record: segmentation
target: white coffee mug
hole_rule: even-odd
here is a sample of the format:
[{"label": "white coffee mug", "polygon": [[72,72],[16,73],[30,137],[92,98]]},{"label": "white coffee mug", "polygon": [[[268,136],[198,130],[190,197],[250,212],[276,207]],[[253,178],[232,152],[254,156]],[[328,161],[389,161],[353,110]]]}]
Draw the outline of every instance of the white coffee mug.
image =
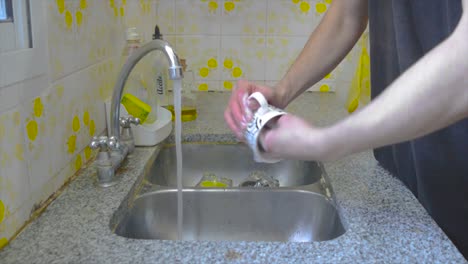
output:
[{"label": "white coffee mug", "polygon": [[286,112],[280,109],[270,105],[268,103],[264,96],[259,92],[255,92],[248,97],[248,100],[253,99],[257,101],[260,106],[255,113],[244,134],[247,143],[253,152],[254,156],[254,160],[257,162],[270,163],[275,163],[280,161],[280,159],[271,159],[266,157],[262,148],[259,141],[259,137],[262,130],[266,128],[267,123],[274,122],[274,119],[280,116],[287,114]]}]

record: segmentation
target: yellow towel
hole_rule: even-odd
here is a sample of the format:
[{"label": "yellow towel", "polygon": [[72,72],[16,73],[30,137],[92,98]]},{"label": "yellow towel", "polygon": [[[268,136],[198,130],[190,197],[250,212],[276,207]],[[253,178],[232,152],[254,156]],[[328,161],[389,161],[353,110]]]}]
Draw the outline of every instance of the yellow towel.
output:
[{"label": "yellow towel", "polygon": [[370,100],[370,96],[371,92],[370,87],[370,57],[368,51],[368,33],[364,33],[359,43],[361,47],[361,53],[359,59],[358,65],[349,90],[347,100],[345,106],[349,113],[353,112],[361,105],[367,104]]}]

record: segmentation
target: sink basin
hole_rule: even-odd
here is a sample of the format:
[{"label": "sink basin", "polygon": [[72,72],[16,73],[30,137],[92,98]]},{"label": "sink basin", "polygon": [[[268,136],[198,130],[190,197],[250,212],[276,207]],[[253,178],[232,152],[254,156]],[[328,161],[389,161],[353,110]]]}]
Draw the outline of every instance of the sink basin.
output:
[{"label": "sink basin", "polygon": [[[299,242],[322,241],[336,238],[346,232],[334,199],[334,195],[322,165],[316,162],[294,161],[284,161],[274,164],[259,164],[252,161],[252,156],[246,146],[235,144],[183,144],[183,240],[235,241],[280,241]],[[129,238],[144,239],[177,240],[177,199],[175,157],[175,148],[169,146],[161,150],[154,162],[148,164],[147,168],[115,213],[110,225],[112,230],[118,235]],[[280,187],[270,188],[237,187],[254,171],[261,171],[278,180]],[[204,188],[194,187],[205,172],[215,173],[218,177],[226,177],[233,180],[233,188]]]},{"label": "sink basin", "polygon": [[[242,182],[251,174],[255,172],[263,172],[279,181],[280,186],[285,187],[308,185],[316,182],[321,179],[323,170],[320,164],[316,162],[294,161],[283,161],[273,164],[257,163],[253,161],[253,157],[251,152],[245,145],[235,144],[230,145],[224,144],[185,144],[182,146],[183,164],[183,174],[182,178],[184,187],[192,187],[197,185],[204,173],[213,173],[220,177],[225,177],[233,180],[233,186],[238,186]],[[148,175],[148,180],[153,183],[161,186],[176,187],[176,158],[175,147],[172,146],[161,150]]]},{"label": "sink basin", "polygon": [[[280,241],[301,242],[320,241],[333,239],[343,234],[345,230],[335,207],[324,197],[315,193],[303,191],[267,190],[228,189],[224,190],[192,190],[183,190],[183,240],[203,240],[218,241],[222,240],[237,241]],[[138,198],[127,216],[116,229],[116,234],[131,238],[177,240],[177,190],[166,190],[148,194]]]}]

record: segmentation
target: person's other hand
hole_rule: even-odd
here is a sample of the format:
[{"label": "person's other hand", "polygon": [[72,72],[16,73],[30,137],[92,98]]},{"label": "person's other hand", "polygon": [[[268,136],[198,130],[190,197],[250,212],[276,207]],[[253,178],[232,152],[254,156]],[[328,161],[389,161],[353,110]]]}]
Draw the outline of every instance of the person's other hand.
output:
[{"label": "person's other hand", "polygon": [[259,106],[257,102],[253,100],[247,101],[248,96],[255,92],[259,92],[263,94],[267,100],[269,104],[279,107],[277,100],[275,90],[269,87],[260,85],[241,79],[233,90],[227,107],[224,113],[225,121],[238,139],[244,141],[244,135],[243,135],[248,123],[253,116],[252,111],[256,110]]},{"label": "person's other hand", "polygon": [[288,114],[281,116],[271,128],[263,130],[260,136],[260,143],[264,150],[266,155],[266,157],[276,159],[288,159],[311,160],[316,160],[320,161],[329,159],[326,149],[327,146],[324,140],[324,130],[311,125],[302,119],[291,114]]}]

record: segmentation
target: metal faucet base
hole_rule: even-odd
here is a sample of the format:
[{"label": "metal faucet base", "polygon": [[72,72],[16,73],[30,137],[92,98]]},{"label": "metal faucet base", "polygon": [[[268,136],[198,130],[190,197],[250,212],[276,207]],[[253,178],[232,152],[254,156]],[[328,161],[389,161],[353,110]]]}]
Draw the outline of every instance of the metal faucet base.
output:
[{"label": "metal faucet base", "polygon": [[117,179],[115,179],[109,182],[101,182],[97,180],[96,180],[95,184],[99,187],[104,188],[110,187],[115,185],[120,181]]}]

